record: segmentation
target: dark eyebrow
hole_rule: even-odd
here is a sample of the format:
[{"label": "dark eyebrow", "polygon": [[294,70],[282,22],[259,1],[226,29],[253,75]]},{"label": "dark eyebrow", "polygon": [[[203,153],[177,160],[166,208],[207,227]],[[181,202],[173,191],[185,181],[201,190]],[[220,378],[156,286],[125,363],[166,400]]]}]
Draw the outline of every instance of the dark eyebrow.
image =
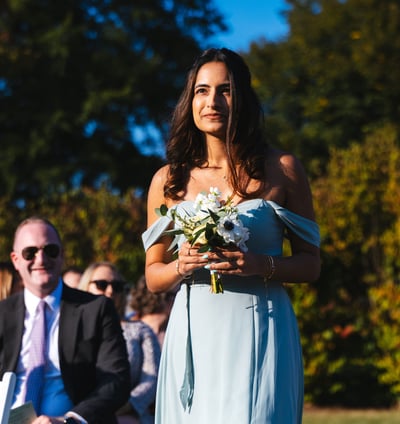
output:
[{"label": "dark eyebrow", "polygon": [[[195,88],[204,87],[208,87],[206,88],[210,87],[210,85],[203,83],[198,83],[200,84],[196,84],[194,88],[197,89]],[[226,87],[230,88],[230,82],[228,82],[226,83],[221,84],[216,88],[226,88]]]},{"label": "dark eyebrow", "polygon": [[202,83],[198,84],[196,84],[194,88],[197,89],[195,88],[204,87],[209,87],[209,85]]}]

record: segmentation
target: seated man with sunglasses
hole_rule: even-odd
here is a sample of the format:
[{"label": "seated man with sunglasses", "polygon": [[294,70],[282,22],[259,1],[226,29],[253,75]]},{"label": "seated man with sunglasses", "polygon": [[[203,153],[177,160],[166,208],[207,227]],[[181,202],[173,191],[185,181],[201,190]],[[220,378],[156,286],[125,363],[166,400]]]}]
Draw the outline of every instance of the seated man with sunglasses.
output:
[{"label": "seated man with sunglasses", "polygon": [[[21,223],[16,230],[11,260],[23,279],[24,291],[11,296],[0,303],[0,379],[6,371],[15,371],[17,379],[12,408],[33,400],[38,417],[32,423],[58,424],[65,423],[116,424],[115,411],[128,400],[130,387],[129,366],[126,347],[117,313],[112,301],[104,296],[98,296],[68,287],[61,279],[63,252],[61,240],[57,230],[48,220],[38,217],[31,217]],[[33,348],[38,338],[33,334],[39,326],[36,316],[37,307],[44,299],[43,330],[40,339],[43,372],[38,379],[33,393],[29,382],[31,377],[30,364]]]}]

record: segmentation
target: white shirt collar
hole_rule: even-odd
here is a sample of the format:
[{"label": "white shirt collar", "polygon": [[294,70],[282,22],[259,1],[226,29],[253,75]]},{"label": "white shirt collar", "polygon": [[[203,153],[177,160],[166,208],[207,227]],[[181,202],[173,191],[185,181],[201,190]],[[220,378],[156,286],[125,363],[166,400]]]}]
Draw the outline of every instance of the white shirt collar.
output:
[{"label": "white shirt collar", "polygon": [[[56,310],[60,307],[62,291],[62,280],[60,277],[57,287],[47,296],[42,300],[46,300],[45,301],[52,311]],[[26,288],[24,290],[24,300],[26,308],[30,315],[34,315],[34,314],[39,303],[42,299],[36,296]]]}]

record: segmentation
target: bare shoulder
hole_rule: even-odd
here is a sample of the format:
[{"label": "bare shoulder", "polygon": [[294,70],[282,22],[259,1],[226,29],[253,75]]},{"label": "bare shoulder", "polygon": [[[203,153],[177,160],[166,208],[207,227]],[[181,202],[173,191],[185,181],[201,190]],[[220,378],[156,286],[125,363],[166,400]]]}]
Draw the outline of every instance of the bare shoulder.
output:
[{"label": "bare shoulder", "polygon": [[278,149],[270,148],[267,163],[269,170],[267,173],[269,180],[278,185],[284,194],[284,199],[285,206],[291,210],[309,218],[313,218],[314,214],[312,205],[311,192],[307,176],[304,168],[301,162],[295,155]]},{"label": "bare shoulder", "polygon": [[167,179],[168,174],[169,170],[169,166],[165,165],[156,172],[153,177],[150,186],[148,193],[147,203],[148,217],[148,224],[152,223],[158,217],[154,212],[156,208],[160,207],[161,204],[165,203],[164,192],[164,186]]},{"label": "bare shoulder", "polygon": [[274,148],[269,149],[268,163],[270,167],[272,165],[275,173],[279,169],[285,176],[291,180],[295,180],[300,177],[301,178],[305,178],[305,173],[303,165],[297,157],[291,153]]},{"label": "bare shoulder", "polygon": [[151,186],[155,186],[164,185],[168,175],[169,169],[169,165],[164,165],[164,166],[157,170],[153,176],[152,178],[151,185]]},{"label": "bare shoulder", "polygon": [[169,165],[164,165],[164,166],[157,170],[153,176],[151,182],[148,194],[149,199],[154,196],[158,197],[162,196],[163,197],[164,190],[164,186],[168,176],[169,169]]}]

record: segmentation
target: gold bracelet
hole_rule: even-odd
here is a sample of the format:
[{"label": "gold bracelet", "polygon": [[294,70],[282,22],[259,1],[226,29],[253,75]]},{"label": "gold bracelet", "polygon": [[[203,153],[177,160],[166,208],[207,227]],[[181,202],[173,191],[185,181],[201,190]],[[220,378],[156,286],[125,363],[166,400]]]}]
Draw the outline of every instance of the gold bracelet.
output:
[{"label": "gold bracelet", "polygon": [[265,274],[264,281],[266,282],[270,280],[273,276],[275,272],[276,269],[274,260],[272,256],[268,255],[267,256],[266,258],[269,264],[269,272],[266,276]]},{"label": "gold bracelet", "polygon": [[179,259],[176,259],[175,267],[177,275],[178,275],[183,279],[189,279],[191,278],[191,274],[187,275],[182,274],[179,270]]},{"label": "gold bracelet", "polygon": [[185,277],[179,270],[179,259],[176,259],[176,263],[175,266],[176,272],[179,276],[183,278]]}]

